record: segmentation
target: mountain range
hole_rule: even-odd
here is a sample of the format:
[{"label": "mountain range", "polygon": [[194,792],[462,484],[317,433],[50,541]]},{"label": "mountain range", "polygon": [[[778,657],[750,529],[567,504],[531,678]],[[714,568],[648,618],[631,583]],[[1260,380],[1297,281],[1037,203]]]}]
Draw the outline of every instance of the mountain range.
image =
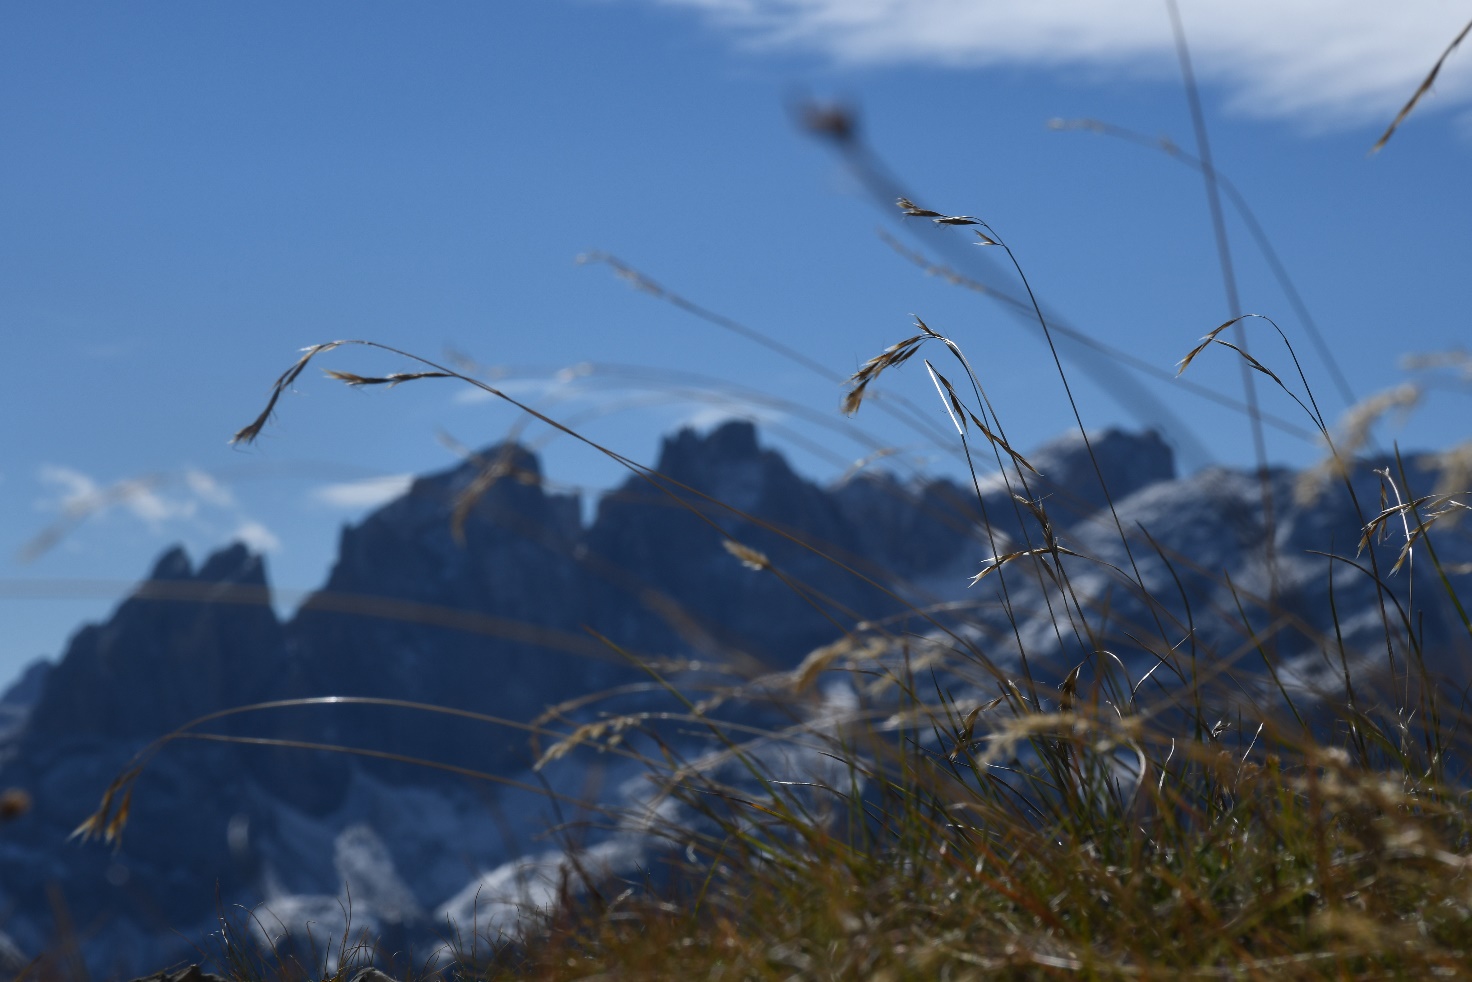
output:
[{"label": "mountain range", "polygon": [[[637,763],[584,748],[540,771],[533,720],[551,730],[669,703],[640,661],[697,690],[788,676],[812,652],[841,638],[876,632],[969,653],[956,683],[979,693],[1027,669],[1049,690],[1091,654],[1088,642],[1061,630],[1056,594],[1025,553],[1055,541],[1079,610],[1135,679],[1186,651],[1206,664],[1235,665],[1268,645],[1293,691],[1331,690],[1343,665],[1388,687],[1412,653],[1385,645],[1386,592],[1360,570],[1374,555],[1388,570],[1399,544],[1374,545],[1352,566],[1365,517],[1380,511],[1383,461],[1357,464],[1349,480],[1306,497],[1288,469],[1257,475],[1217,467],[1182,477],[1158,435],[1111,430],[1065,437],[1027,454],[1026,486],[998,470],[969,485],[865,470],[827,488],[802,478],[743,421],[699,433],[686,429],[666,439],[655,467],[601,497],[588,523],[576,497],[547,490],[537,457],[516,444],[491,447],[455,468],[416,479],[406,493],[344,530],[329,579],[285,622],[272,609],[264,559],[236,543],[196,562],[171,548],[104,624],[82,626],[59,659],[31,667],[0,701],[0,787],[24,789],[33,807],[0,828],[0,927],[13,945],[30,954],[75,944],[95,977],[130,977],[209,952],[219,918],[253,910],[261,934],[339,934],[344,921],[408,947],[428,945],[470,920],[493,933],[519,917],[518,904],[552,898],[560,861],[576,847],[616,871],[640,869],[657,842],[649,819],[556,836],[546,830],[579,825],[556,796],[643,805],[676,823],[680,813],[650,797]],[[211,713],[188,735],[147,753],[117,847],[68,838],[149,741]],[[1416,629],[1429,676],[1465,684],[1469,635],[1451,603],[1429,603]],[[1434,599],[1441,585],[1419,556],[1394,588]],[[1463,535],[1438,537],[1439,561],[1456,578],[1472,558]],[[1396,474],[1401,492],[1429,490],[1437,474],[1412,460]],[[777,709],[736,698],[731,712],[762,721]],[[846,683],[838,676],[815,699],[844,702]]]}]

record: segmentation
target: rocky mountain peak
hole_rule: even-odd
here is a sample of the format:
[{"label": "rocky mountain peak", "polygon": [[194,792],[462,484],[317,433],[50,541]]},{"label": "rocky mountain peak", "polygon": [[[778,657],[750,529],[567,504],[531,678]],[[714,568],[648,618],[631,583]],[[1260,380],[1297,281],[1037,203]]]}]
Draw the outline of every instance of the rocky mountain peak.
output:
[{"label": "rocky mountain peak", "polygon": [[759,508],[764,496],[790,490],[802,482],[779,454],[759,447],[756,428],[751,422],[734,420],[722,424],[703,434],[687,427],[664,441],[656,469],[665,476],[710,495],[735,508],[746,511]]},{"label": "rocky mountain peak", "polygon": [[236,542],[210,554],[194,575],[194,579],[200,582],[263,587],[266,583],[266,574],[264,558],[260,554],[253,552],[243,543]]},{"label": "rocky mountain peak", "polygon": [[188,580],[194,576],[192,561],[182,546],[175,545],[163,552],[155,562],[146,580],[157,582]]},{"label": "rocky mountain peak", "polygon": [[[1025,455],[1041,477],[1026,473],[1030,485],[1035,485],[1035,496],[1047,496],[1050,513],[1056,508],[1055,521],[1084,517],[1107,505],[1105,487],[1113,500],[1118,501],[1151,484],[1174,479],[1176,474],[1173,452],[1156,431],[1132,432],[1114,428],[1089,431],[1087,443],[1081,431],[1073,430]],[[1005,483],[999,474],[982,481],[983,491],[1002,490]]]},{"label": "rocky mountain peak", "polygon": [[182,548],[172,548],[157,560],[149,577],[104,625],[86,625],[73,637],[64,656],[46,678],[25,735],[26,740],[87,737],[150,738],[193,717],[234,702],[246,701],[265,685],[282,660],[282,630],[265,592],[266,575],[263,559],[238,543],[210,555],[196,572]]}]

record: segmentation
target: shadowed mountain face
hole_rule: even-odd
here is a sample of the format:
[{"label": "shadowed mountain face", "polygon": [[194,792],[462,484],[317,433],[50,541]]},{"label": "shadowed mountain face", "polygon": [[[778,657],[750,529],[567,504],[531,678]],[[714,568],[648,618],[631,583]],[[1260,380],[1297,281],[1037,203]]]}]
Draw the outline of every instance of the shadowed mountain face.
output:
[{"label": "shadowed mountain face", "polygon": [[[1038,520],[1014,495],[1043,501],[1062,544],[1106,559],[1128,575],[1070,559],[1078,595],[1126,635],[1165,647],[1182,643],[1193,600],[1200,651],[1239,648],[1241,633],[1219,627],[1232,602],[1219,574],[1326,629],[1328,605],[1316,549],[1349,551],[1360,521],[1341,488],[1311,505],[1293,505],[1290,473],[1273,475],[1278,513],[1276,582],[1266,575],[1258,479],[1218,470],[1176,480],[1169,449],[1154,434],[1092,433],[1092,454],[1076,434],[1030,453],[1026,485],[990,475],[975,488],[868,473],[827,489],[799,477],[742,422],[702,435],[686,430],[666,440],[653,477],[635,476],[600,500],[593,524],[583,527],[577,499],[545,491],[537,458],[517,446],[494,447],[458,468],[418,479],[406,494],[345,531],[329,581],[284,625],[271,612],[262,560],[236,544],[195,567],[174,549],[104,625],[82,627],[57,665],[8,700],[0,784],[30,790],[35,810],[0,831],[0,926],[31,952],[55,941],[53,887],[101,976],[149,971],[188,953],[178,937],[203,937],[220,897],[226,904],[267,902],[280,918],[330,917],[347,882],[359,927],[422,934],[501,864],[535,848],[533,835],[554,818],[534,793],[465,781],[409,764],[279,746],[176,740],[149,762],[119,851],[64,841],[133,754],[151,739],[203,714],[266,700],[341,695],[435,704],[525,724],[551,705],[646,678],[625,654],[728,664],[745,676],[784,670],[861,622],[890,618],[898,631],[931,631],[906,603],[973,601],[948,622],[1004,671],[1014,671],[1018,635],[1044,673],[1060,677],[1081,655],[1048,621],[1035,576],[1018,567],[965,588],[990,557],[1043,544]],[[528,782],[532,755],[524,728],[379,704],[272,708],[204,724],[204,733],[334,745],[440,762]],[[1336,598],[1354,644],[1373,648],[1375,591],[1347,575]],[[557,789],[581,796],[599,779],[610,790],[629,774],[591,754],[547,775]],[[1426,635],[1445,665],[1465,656],[1454,622],[1433,622]],[[749,570],[726,550],[729,539],[764,555],[770,569]],[[1290,643],[1309,679],[1322,652],[1300,636]],[[1146,606],[1127,586],[1135,568],[1164,604]],[[1114,514],[1131,533],[1131,554],[1118,542]],[[1015,631],[997,610],[1004,598],[1018,613]],[[1362,501],[1379,502],[1374,485],[1361,479]],[[635,693],[617,706],[656,705]],[[1453,544],[1446,562],[1469,559]]]},{"label": "shadowed mountain face", "polygon": [[106,624],[85,626],[72,639],[65,657],[55,667],[41,690],[21,747],[57,747],[76,742],[150,739],[200,714],[200,707],[220,708],[265,697],[284,668],[285,634],[266,600],[265,568],[262,560],[238,543],[211,556],[197,572],[181,548],[170,549],[159,559],[148,578],[149,587],[122,604]]}]

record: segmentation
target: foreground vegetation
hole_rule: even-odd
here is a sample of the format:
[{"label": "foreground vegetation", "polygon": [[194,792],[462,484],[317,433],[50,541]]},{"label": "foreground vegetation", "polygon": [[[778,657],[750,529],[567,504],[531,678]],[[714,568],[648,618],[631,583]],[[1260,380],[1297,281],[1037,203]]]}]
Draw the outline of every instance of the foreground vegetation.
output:
[{"label": "foreground vegetation", "polygon": [[[1383,623],[1393,685],[1371,693],[1345,669],[1342,692],[1309,694],[1283,688],[1267,638],[1245,637],[1261,651],[1264,667],[1223,672],[1223,652],[1183,653],[1190,629],[1129,570],[1111,566],[1116,581],[1166,620],[1164,646],[1145,646],[1176,679],[1146,700],[1125,645],[1142,643],[1072,582],[1082,557],[1058,540],[1030,463],[1012,448],[960,346],[920,322],[918,332],[875,357],[854,376],[847,407],[856,411],[880,377],[930,346],[952,359],[963,385],[924,361],[969,462],[975,445],[989,451],[1031,520],[1026,545],[996,550],[976,578],[1040,583],[1061,629],[1084,641],[1084,660],[1056,678],[1028,665],[1026,649],[982,651],[936,624],[927,665],[911,659],[919,636],[864,623],[782,679],[794,707],[812,699],[813,681],[827,672],[848,676],[867,699],[843,716],[761,734],[722,723],[651,664],[644,667],[685,706],[677,720],[710,728],[723,760],[741,765],[739,780],[672,755],[648,714],[558,730],[547,759],[587,742],[641,757],[665,789],[704,820],[658,830],[671,841],[666,860],[642,882],[620,881],[571,863],[558,902],[533,914],[518,937],[447,936],[458,976],[481,978],[1029,978],[1063,974],[1087,977],[1460,977],[1472,975],[1472,820],[1456,693],[1427,671],[1406,586],[1376,559],[1376,536],[1400,528],[1399,559],[1436,561],[1431,528],[1461,506],[1447,495],[1416,498],[1386,471],[1389,505],[1361,512],[1365,564],[1388,602]],[[1221,335],[1236,319],[1209,333],[1181,364],[1223,345],[1293,398],[1323,435],[1342,494],[1357,489],[1312,396]],[[238,977],[324,973],[294,958],[252,950],[237,937],[227,949]],[[835,765],[807,781],[778,780],[765,749],[782,742],[814,748]],[[421,370],[375,377],[328,372],[354,387],[453,377],[510,399],[484,382],[429,362]],[[270,405],[239,437],[253,439],[287,386],[336,343],[313,348],[281,378]],[[997,232],[974,218],[930,212],[902,199],[907,215],[974,230],[1005,251]],[[762,554],[728,536],[727,549],[757,575],[784,575]],[[384,952],[339,943],[336,975]],[[1442,592],[1416,602],[1461,607],[1444,574]],[[753,696],[757,682],[730,686],[723,697]],[[760,680],[761,700],[773,699],[771,677]],[[1240,597],[1272,613],[1274,599]]]},{"label": "foreground vegetation", "polygon": [[[818,676],[845,675],[865,698],[847,714],[760,734],[718,722],[706,692],[683,692],[652,663],[643,667],[682,704],[676,721],[708,728],[723,762],[736,764],[740,779],[671,754],[656,720],[635,716],[549,730],[548,759],[585,742],[641,758],[664,790],[703,818],[699,823],[656,829],[670,840],[665,860],[640,883],[570,865],[558,902],[529,914],[524,931],[513,937],[449,933],[455,964],[433,970],[482,979],[678,978],[793,979],[1472,977],[1472,806],[1459,691],[1428,671],[1417,633],[1420,610],[1447,608],[1472,629],[1433,542],[1463,506],[1455,495],[1405,487],[1387,470],[1383,504],[1358,500],[1351,457],[1372,415],[1397,403],[1373,399],[1338,445],[1286,335],[1265,318],[1251,322],[1284,345],[1283,366],[1247,353],[1243,318],[1232,318],[1187,352],[1180,369],[1219,346],[1296,403],[1326,443],[1326,473],[1359,507],[1363,567],[1382,601],[1387,686],[1352,677],[1347,659],[1340,692],[1305,694],[1282,685],[1273,644],[1246,631],[1262,666],[1223,672],[1224,652],[1182,653],[1192,632],[1132,569],[1110,567],[1117,584],[1157,617],[1164,644],[1146,646],[1072,579],[1081,557],[1058,538],[1030,463],[1013,448],[961,346],[923,323],[852,377],[846,409],[857,412],[882,375],[933,349],[949,362],[923,362],[973,473],[990,456],[1025,514],[1028,542],[1002,546],[984,523],[975,532],[992,550],[977,579],[1037,585],[1063,634],[1079,639],[1084,659],[1053,676],[1029,663],[1017,614],[1007,609],[1016,644],[982,652],[939,625],[919,634],[859,623],[782,680],[761,679],[759,699],[808,706]],[[323,955],[262,948],[240,923],[225,929],[220,964],[236,978],[347,976],[373,958],[403,978],[432,971],[345,936]],[[403,352],[421,367],[374,378],[334,371],[327,374],[354,387],[456,378],[615,458],[662,490],[661,478],[469,374]],[[1416,598],[1377,556],[1374,539],[1399,529],[1398,561],[1430,563],[1442,592]],[[899,198],[905,216],[969,233],[1008,256],[1030,298],[1022,267],[997,231],[974,217],[933,211]],[[766,751],[779,743],[809,748],[834,765],[807,781],[778,780]],[[315,358],[352,341],[314,346],[279,379],[267,407],[236,439],[254,440],[287,390]],[[88,830],[113,835],[125,822],[128,778],[113,788]],[[783,576],[767,557],[727,535],[727,549],[757,575]],[[1159,660],[1163,680],[1146,699],[1128,644]],[[1265,496],[1260,515],[1265,564],[1272,566],[1272,501]],[[750,681],[732,683],[723,698],[758,698]],[[1239,599],[1276,619],[1275,597]],[[939,655],[917,666],[913,646],[923,638]],[[1122,525],[1108,508],[1127,551],[1143,539]],[[815,121],[846,141],[841,118]]]}]

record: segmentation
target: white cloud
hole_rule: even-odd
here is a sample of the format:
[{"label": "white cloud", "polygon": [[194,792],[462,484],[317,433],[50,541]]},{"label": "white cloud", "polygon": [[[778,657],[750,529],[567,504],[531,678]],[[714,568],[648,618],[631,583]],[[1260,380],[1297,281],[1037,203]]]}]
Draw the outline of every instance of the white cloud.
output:
[{"label": "white cloud", "polygon": [[251,549],[259,553],[277,552],[281,549],[282,544],[278,536],[263,524],[254,520],[244,520],[232,533],[233,538],[242,542]]},{"label": "white cloud", "polygon": [[58,500],[54,503],[64,510],[77,509],[97,499],[100,491],[98,483],[88,475],[68,467],[47,464],[40,467],[39,475],[41,482],[56,489]]},{"label": "white cloud", "polygon": [[[656,0],[662,4],[698,9],[754,43],[814,49],[844,63],[939,63],[957,66],[1003,65],[1084,66],[1169,76],[1177,70],[1168,16],[1162,0]],[[1472,14],[1465,0],[1425,0],[1411,5],[1372,0],[1292,3],[1281,0],[1183,0],[1181,8],[1199,76],[1226,85],[1233,109],[1255,115],[1306,119],[1318,125],[1380,120],[1401,106]],[[1448,61],[1423,112],[1472,98],[1472,45],[1464,44]]]},{"label": "white cloud", "polygon": [[190,469],[184,472],[183,479],[186,487],[198,498],[210,504],[222,507],[232,507],[236,504],[233,494],[214,477],[202,471]]},{"label": "white cloud", "polygon": [[72,534],[81,523],[119,513],[142,523],[154,536],[191,539],[201,534],[217,540],[223,528],[234,528],[229,537],[243,541],[260,552],[280,550],[281,540],[263,524],[244,515],[231,491],[210,474],[195,469],[126,478],[106,484],[80,469],[47,463],[39,468],[38,479],[48,492],[36,502],[38,509],[56,515],[56,520],[32,539],[21,552],[30,558],[37,558]]},{"label": "white cloud", "polygon": [[168,520],[194,517],[198,511],[198,500],[189,498],[182,499],[163,496],[155,489],[161,480],[157,478],[124,479],[104,487],[91,476],[72,468],[55,465],[42,465],[39,474],[41,481],[55,490],[54,498],[41,503],[46,510],[59,510],[69,518],[79,518],[120,506],[156,531]]},{"label": "white cloud", "polygon": [[679,429],[686,427],[702,431],[709,430],[732,420],[747,420],[758,425],[779,424],[785,421],[787,417],[785,413],[768,407],[754,406],[733,401],[725,404],[714,404],[678,414],[676,425]]},{"label": "white cloud", "polygon": [[370,478],[356,481],[331,484],[314,489],[311,494],[315,500],[334,507],[347,509],[370,508],[383,504],[406,493],[413,479],[411,473]]},{"label": "white cloud", "polygon": [[[561,401],[586,395],[585,387],[579,384],[584,377],[594,374],[592,366],[577,365],[559,370],[544,377],[510,377],[489,379],[488,383],[505,394],[527,402]],[[458,392],[452,398],[457,405],[468,405],[497,400],[496,396],[480,388],[467,388]]]}]

